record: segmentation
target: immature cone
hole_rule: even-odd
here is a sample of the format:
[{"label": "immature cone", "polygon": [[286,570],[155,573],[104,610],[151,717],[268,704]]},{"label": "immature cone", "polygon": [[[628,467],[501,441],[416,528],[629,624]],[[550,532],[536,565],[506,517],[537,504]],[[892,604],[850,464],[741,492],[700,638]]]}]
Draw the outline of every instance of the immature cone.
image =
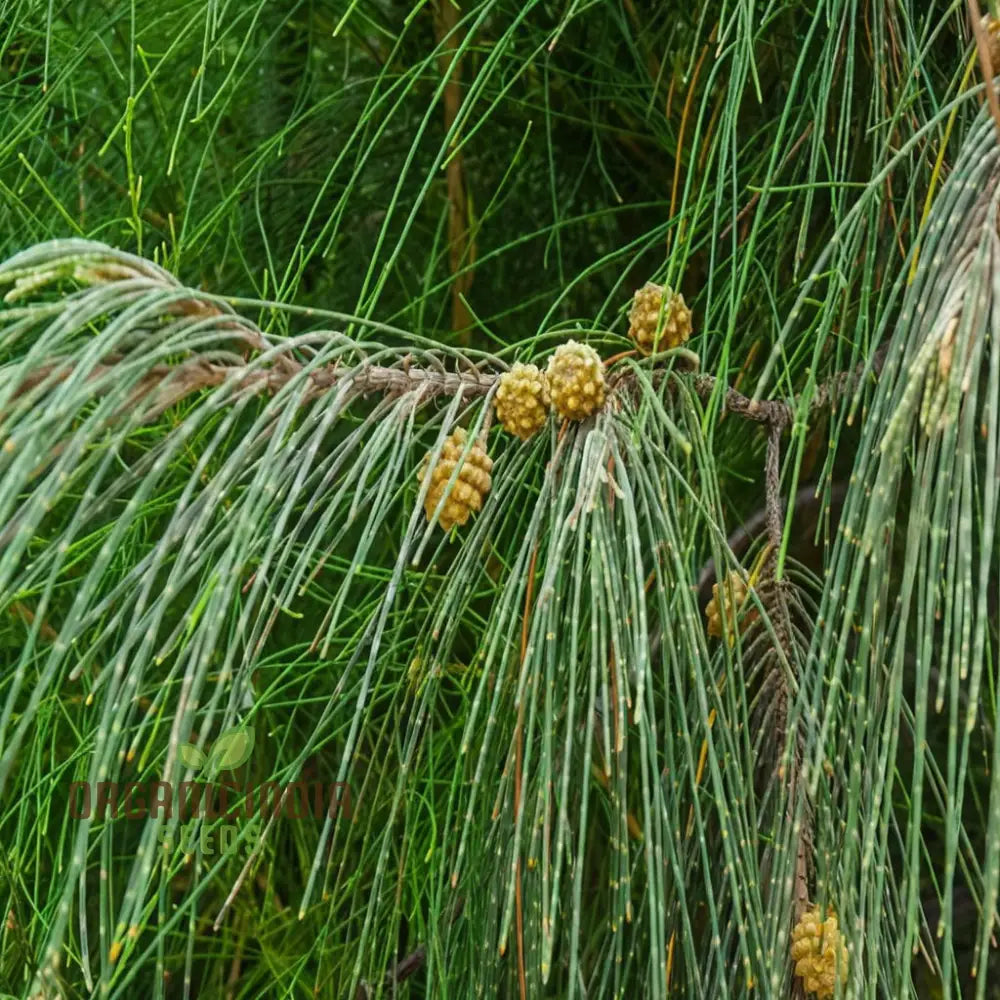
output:
[{"label": "immature cone", "polygon": [[[728,626],[727,640],[731,646],[735,640],[737,626],[736,619],[748,596],[747,584],[741,573],[735,570],[729,572],[724,581],[720,600],[720,584],[713,584],[712,597],[705,609],[708,636],[723,637],[723,604],[725,609]],[[756,616],[756,612],[743,617],[738,627],[741,635]]]},{"label": "immature cone", "polygon": [[[454,524],[465,525],[471,512],[480,510],[485,496],[490,492],[492,461],[479,441],[474,443],[463,462],[462,455],[468,435],[464,428],[457,428],[443,443],[439,459],[430,474],[430,483],[424,503],[426,515],[429,521],[433,519],[435,511],[457,466],[461,463],[458,475],[438,517],[438,522],[445,531],[449,531]],[[421,483],[426,475],[430,454],[419,473]]]},{"label": "immature cone", "polygon": [[805,914],[793,930],[792,937],[791,957],[795,965],[795,975],[801,978],[806,991],[814,993],[818,1000],[827,1000],[835,995],[836,983],[839,977],[842,990],[846,984],[848,965],[848,951],[838,927],[837,919],[832,909],[824,922],[819,908],[814,908]]},{"label": "immature cone", "polygon": [[[692,330],[691,314],[682,295],[662,286],[649,282],[635,292],[633,304],[629,314],[630,323],[629,336],[643,354],[648,355],[654,350],[666,350],[680,346],[690,337]],[[663,306],[661,319],[661,303]]]},{"label": "immature cone", "polygon": [[497,417],[506,430],[525,441],[543,427],[547,419],[550,402],[549,384],[546,375],[533,364],[518,363],[501,376],[495,398],[495,406]]},{"label": "immature cone", "polygon": [[939,374],[943,378],[947,378],[950,374],[954,353],[955,342],[959,319],[956,317],[951,320],[942,337],[938,351],[937,365]]},{"label": "immature cone", "polygon": [[583,420],[602,406],[605,399],[605,386],[603,366],[599,355],[593,348],[571,340],[556,349],[549,361],[547,372],[552,404],[561,417],[574,420]]}]

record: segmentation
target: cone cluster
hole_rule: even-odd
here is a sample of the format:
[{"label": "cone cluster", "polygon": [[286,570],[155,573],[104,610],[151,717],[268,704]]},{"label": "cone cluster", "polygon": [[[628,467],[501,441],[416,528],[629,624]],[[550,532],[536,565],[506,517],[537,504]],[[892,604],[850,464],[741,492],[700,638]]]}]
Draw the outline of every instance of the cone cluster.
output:
[{"label": "cone cluster", "polygon": [[691,312],[681,294],[661,285],[649,282],[635,292],[633,303],[629,315],[630,324],[629,335],[640,352],[647,355],[656,350],[666,350],[680,346],[688,340],[692,331]]},{"label": "cone cluster", "polygon": [[741,621],[737,623],[737,618],[748,597],[748,586],[743,576],[739,571],[733,570],[724,578],[721,588],[719,583],[713,584],[712,597],[705,609],[708,635],[720,638],[724,635],[723,614],[724,609],[728,633],[725,637],[731,646],[735,640],[737,629],[741,635],[757,615],[754,613],[743,616]]},{"label": "cone cluster", "polygon": [[495,399],[496,416],[505,429],[523,440],[528,439],[542,428],[546,421],[551,401],[547,376],[536,365],[518,363],[500,377]]},{"label": "cone cluster", "polygon": [[[462,460],[462,454],[466,447],[467,435],[466,429],[459,427],[444,441],[438,461],[430,472],[430,482],[424,504],[428,521],[432,521],[436,510],[456,468],[460,469],[438,517],[438,522],[445,531],[449,531],[454,525],[464,525],[473,511],[479,511],[491,487],[491,472],[493,464],[481,442],[475,442]],[[419,477],[422,484],[426,475],[430,459],[428,455],[420,471]]]},{"label": "cone cluster", "polygon": [[606,392],[603,365],[599,354],[591,347],[571,340],[556,349],[548,364],[547,373],[552,405],[558,414],[565,419],[582,420],[590,416],[604,404]]},{"label": "cone cluster", "polygon": [[795,975],[801,978],[806,991],[815,994],[818,1000],[827,1000],[834,997],[838,977],[842,988],[846,985],[848,966],[848,951],[838,927],[837,917],[831,910],[824,921],[819,908],[813,908],[804,915],[793,930],[791,956],[794,963]]}]

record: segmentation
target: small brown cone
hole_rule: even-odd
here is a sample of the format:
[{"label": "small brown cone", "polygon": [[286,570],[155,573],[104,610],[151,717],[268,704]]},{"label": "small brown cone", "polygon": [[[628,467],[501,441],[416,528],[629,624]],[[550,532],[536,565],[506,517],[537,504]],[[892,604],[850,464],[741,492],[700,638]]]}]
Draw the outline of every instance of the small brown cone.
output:
[{"label": "small brown cone", "polygon": [[629,315],[630,322],[629,335],[641,353],[648,355],[655,350],[661,351],[681,346],[690,337],[692,330],[691,312],[682,295],[662,286],[650,282],[635,292],[633,303]]},{"label": "small brown cone", "polygon": [[737,618],[748,597],[748,589],[746,581],[740,572],[734,570],[728,573],[723,583],[721,599],[719,582],[713,585],[711,599],[706,606],[707,634],[719,638],[723,637],[723,604],[725,609],[728,626],[727,640],[731,646],[735,640],[737,627],[741,635],[753,620],[757,617],[756,612],[751,612],[742,617],[742,621],[737,625]]},{"label": "small brown cone", "polygon": [[603,367],[600,356],[593,348],[571,340],[556,349],[548,364],[547,373],[552,405],[562,418],[581,421],[603,406],[605,399],[605,384]]},{"label": "small brown cone", "polygon": [[498,420],[506,430],[524,440],[538,432],[545,424],[551,402],[547,376],[535,365],[518,363],[500,377],[495,399],[495,407]]},{"label": "small brown cone", "polygon": [[[462,454],[466,446],[467,434],[465,428],[457,428],[443,443],[439,459],[430,474],[430,483],[424,502],[426,516],[430,522],[457,466],[461,463],[458,474],[438,516],[438,522],[445,531],[449,531],[453,525],[465,525],[472,511],[479,511],[491,487],[492,461],[478,440],[462,461]],[[419,474],[419,480],[423,482],[430,458],[428,454]]]},{"label": "small brown cone", "polygon": [[819,908],[813,908],[804,915],[793,930],[791,954],[796,976],[800,977],[806,991],[814,994],[818,1000],[829,1000],[834,997],[838,978],[841,984],[842,992],[846,984],[848,965],[848,951],[838,926],[837,918],[832,909],[824,922]]}]

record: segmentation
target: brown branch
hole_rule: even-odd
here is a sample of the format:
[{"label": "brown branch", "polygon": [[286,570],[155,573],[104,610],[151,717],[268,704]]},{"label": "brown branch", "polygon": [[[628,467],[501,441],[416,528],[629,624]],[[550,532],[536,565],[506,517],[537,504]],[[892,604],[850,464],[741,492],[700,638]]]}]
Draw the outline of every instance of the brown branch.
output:
[{"label": "brown branch", "polygon": [[992,64],[990,34],[987,27],[988,21],[985,23],[977,0],[968,0],[968,6],[972,29],[975,37],[980,65],[983,74],[986,94],[990,110],[998,130],[1000,132],[1000,104],[994,83],[994,74],[995,70]]},{"label": "brown branch", "polygon": [[[449,261],[452,277],[452,328],[454,332],[465,331],[467,338],[472,326],[473,318],[464,298],[472,283],[473,275],[471,268],[475,258],[475,244],[469,228],[468,203],[465,184],[463,155],[460,149],[451,154],[446,167],[449,212],[448,225]],[[436,0],[434,14],[436,39],[441,50],[438,60],[441,75],[446,81],[443,92],[445,134],[450,132],[457,118],[462,102],[462,58],[458,52],[463,33],[458,29],[459,10],[454,0]],[[467,263],[470,270],[462,270]]]},{"label": "brown branch", "polygon": [[783,532],[782,517],[782,507],[780,491],[780,454],[781,426],[775,423],[769,424],[765,473],[765,500],[768,541],[775,550],[780,546]]},{"label": "brown branch", "polygon": [[[279,359],[274,368],[234,364],[222,364],[195,356],[177,365],[158,364],[150,367],[137,382],[125,406],[131,409],[153,395],[153,406],[143,418],[154,416],[194,392],[223,385],[253,393],[276,393],[293,378],[303,377],[311,384],[304,397],[306,401],[347,382],[358,396],[377,393],[393,396],[416,394],[418,404],[434,396],[462,394],[467,401],[490,394],[501,373],[480,371],[472,365],[466,372],[410,366],[408,356],[394,366],[366,365],[348,367],[338,363],[303,372],[302,366],[288,358]],[[794,420],[801,395],[790,403],[780,400],[755,400],[727,386],[723,397],[725,410],[745,419],[784,430]],[[809,400],[809,412],[830,408],[855,390],[867,371],[879,375],[887,352],[883,349],[850,371],[836,373],[817,387]],[[58,358],[27,376],[12,394],[15,399],[44,384],[66,381],[75,371],[75,362],[69,358]],[[113,385],[118,355],[92,368],[85,381]],[[696,375],[690,385],[700,398],[709,399],[717,392],[720,379],[710,375]],[[636,380],[632,371],[623,371],[610,379],[609,394],[632,391]]]},{"label": "brown branch", "polygon": [[[785,789],[784,818],[790,829],[794,830],[799,809],[803,811],[798,833],[795,838],[795,864],[792,887],[791,922],[797,923],[809,906],[809,888],[814,841],[813,810],[807,787],[802,780],[802,737],[799,720],[791,721],[789,707],[793,697],[787,674],[795,671],[795,630],[792,619],[793,585],[776,577],[778,549],[773,539],[781,539],[780,506],[775,512],[769,486],[769,519],[770,552],[762,569],[762,578],[755,590],[765,610],[772,629],[773,640],[761,661],[765,674],[761,691],[773,690],[775,701],[772,745],[775,754],[773,776]],[[769,482],[776,471],[780,430],[772,426],[769,438],[767,477]],[[792,976],[791,997],[796,998],[803,996],[798,979]],[[752,639],[747,648],[757,645]],[[763,627],[760,619],[755,628]],[[776,513],[777,524],[772,523]]]}]

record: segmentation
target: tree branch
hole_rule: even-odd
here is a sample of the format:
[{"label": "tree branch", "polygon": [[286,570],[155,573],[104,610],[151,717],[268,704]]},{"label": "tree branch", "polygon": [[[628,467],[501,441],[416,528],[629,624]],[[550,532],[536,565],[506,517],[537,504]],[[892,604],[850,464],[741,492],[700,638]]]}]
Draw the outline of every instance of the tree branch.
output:
[{"label": "tree branch", "polygon": [[[358,395],[377,393],[399,396],[415,392],[419,402],[440,395],[453,396],[460,391],[467,400],[488,396],[502,373],[480,371],[474,367],[462,372],[411,366],[409,354],[393,366],[367,365],[348,367],[338,363],[304,373],[311,384],[305,398],[310,399],[347,382]],[[302,365],[285,357],[277,367],[269,368],[247,364],[222,364],[195,356],[176,365],[153,365],[142,377],[131,397],[132,404],[149,395],[157,395],[156,412],[196,391],[228,384],[236,389],[269,394],[277,392],[292,379],[303,377]],[[798,406],[781,400],[755,400],[728,386],[724,390],[724,409],[737,416],[781,430],[793,422]],[[863,362],[850,371],[837,373],[818,386],[809,401],[809,412],[830,408],[855,390],[867,371],[879,375],[886,352],[880,348],[869,362]],[[67,357],[53,360],[23,380],[14,393],[14,399],[46,383],[66,381],[75,371],[75,361]],[[719,382],[717,376],[696,375],[690,385],[699,397],[706,400],[716,394]],[[117,357],[91,369],[86,381],[111,383]],[[609,396],[633,388],[635,375],[626,371],[611,380]]]}]

